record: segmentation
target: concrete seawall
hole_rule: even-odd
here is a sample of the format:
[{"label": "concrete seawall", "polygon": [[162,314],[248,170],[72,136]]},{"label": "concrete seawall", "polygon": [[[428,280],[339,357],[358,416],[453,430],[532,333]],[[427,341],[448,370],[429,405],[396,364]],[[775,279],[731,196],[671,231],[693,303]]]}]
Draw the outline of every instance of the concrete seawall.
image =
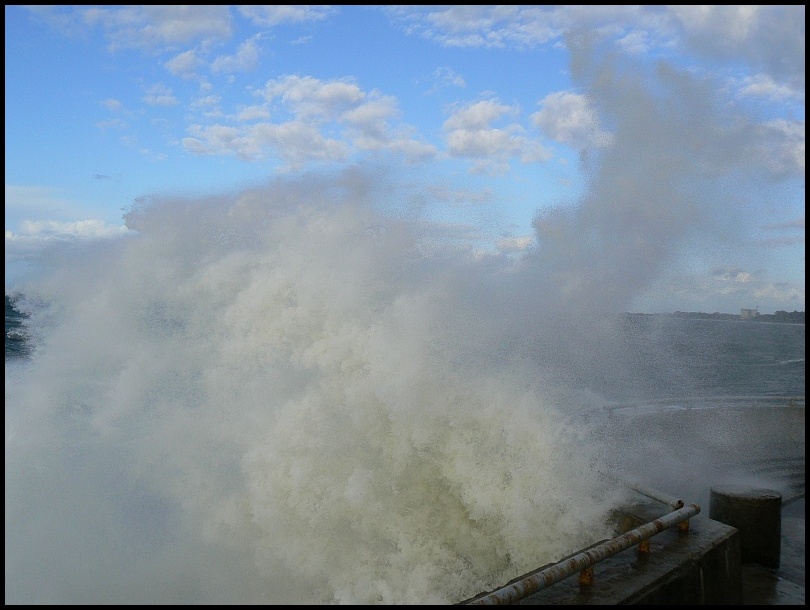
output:
[{"label": "concrete seawall", "polygon": [[[670,527],[649,538],[646,542],[597,562],[586,579],[570,576],[519,597],[514,605],[688,605],[805,605],[804,465],[804,397],[798,407],[792,402],[784,407],[688,409],[632,415],[623,431],[630,440],[640,421],[645,432],[658,439],[664,427],[680,431],[668,446],[656,445],[655,450],[677,459],[680,451],[693,453],[698,450],[714,481],[706,481],[699,513],[690,519],[688,528]],[[772,557],[773,535],[768,543],[765,565],[750,553],[751,529],[748,521],[736,521],[742,529],[710,517],[708,486],[718,483],[718,492],[724,490],[724,502],[734,501],[734,487],[724,485],[742,478],[778,491],[784,502],[769,523],[755,524],[776,533],[778,558]],[[645,499],[619,509],[615,515],[617,535],[660,518],[669,510],[660,503]],[[460,603],[504,603],[497,594],[517,583],[534,582],[564,561],[577,557],[580,553],[521,576],[492,591],[479,593]],[[706,440],[698,431],[724,430],[726,439],[737,439],[722,446],[696,445],[696,440]],[[654,461],[657,456],[633,455],[633,459]],[[732,509],[726,504],[715,516]],[[755,495],[756,504],[768,500]],[[735,523],[734,519],[723,517],[724,521]]]}]

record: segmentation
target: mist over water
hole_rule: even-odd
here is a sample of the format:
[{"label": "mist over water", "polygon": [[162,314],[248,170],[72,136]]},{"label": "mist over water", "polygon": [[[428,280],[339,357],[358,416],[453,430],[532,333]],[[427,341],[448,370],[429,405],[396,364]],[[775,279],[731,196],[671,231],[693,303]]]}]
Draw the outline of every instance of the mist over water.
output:
[{"label": "mist over water", "polygon": [[[369,168],[274,181],[263,187],[204,198],[157,197],[135,205],[126,218],[134,237],[60,253],[46,273],[24,286],[38,347],[30,363],[6,366],[6,603],[448,603],[466,598],[610,535],[606,517],[621,493],[599,473],[607,449],[577,416],[614,394],[636,398],[651,390],[636,365],[644,355],[626,352],[617,316],[650,281],[719,200],[697,200],[707,167],[699,154],[691,163],[677,139],[669,153],[645,154],[651,142],[639,137],[651,124],[671,134],[704,111],[670,113],[640,86],[627,93],[626,81],[601,79],[592,86],[616,121],[614,147],[593,168],[591,188],[584,200],[537,217],[538,249],[520,261],[441,248],[427,239],[423,222],[385,210],[395,184]],[[651,109],[651,114],[611,113],[630,99]],[[670,175],[652,171],[676,159]],[[627,153],[646,166],[616,161]]]}]

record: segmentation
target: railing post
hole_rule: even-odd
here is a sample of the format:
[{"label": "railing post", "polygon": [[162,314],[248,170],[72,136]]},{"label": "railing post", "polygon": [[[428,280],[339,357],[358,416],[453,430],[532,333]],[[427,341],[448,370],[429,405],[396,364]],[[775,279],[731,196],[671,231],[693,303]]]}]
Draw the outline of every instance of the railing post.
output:
[{"label": "railing post", "polygon": [[593,566],[589,566],[580,572],[579,577],[579,584],[589,586],[593,584],[594,577],[594,573]]}]

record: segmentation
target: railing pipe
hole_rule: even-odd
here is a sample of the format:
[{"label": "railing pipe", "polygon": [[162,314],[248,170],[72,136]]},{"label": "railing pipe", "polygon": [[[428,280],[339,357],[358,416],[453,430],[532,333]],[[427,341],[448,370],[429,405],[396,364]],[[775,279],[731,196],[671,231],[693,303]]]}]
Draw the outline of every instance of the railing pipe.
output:
[{"label": "railing pipe", "polygon": [[661,503],[669,506],[673,509],[681,509],[684,505],[683,500],[654,489],[637,482],[628,482],[627,486],[641,494]]},{"label": "railing pipe", "polygon": [[602,560],[612,556],[694,516],[700,512],[700,505],[692,504],[667,514],[655,520],[575,555],[552,566],[539,571],[517,582],[513,583],[481,597],[472,600],[466,605],[484,605],[511,604],[566,578],[577,572],[585,570]]}]

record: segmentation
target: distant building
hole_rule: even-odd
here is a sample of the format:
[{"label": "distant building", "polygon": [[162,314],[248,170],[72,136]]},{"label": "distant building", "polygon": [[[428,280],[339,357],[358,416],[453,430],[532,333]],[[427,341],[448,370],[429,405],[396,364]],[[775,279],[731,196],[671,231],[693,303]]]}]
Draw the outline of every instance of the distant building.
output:
[{"label": "distant building", "polygon": [[753,309],[740,309],[740,319],[742,320],[755,318],[759,316],[758,308]]}]

